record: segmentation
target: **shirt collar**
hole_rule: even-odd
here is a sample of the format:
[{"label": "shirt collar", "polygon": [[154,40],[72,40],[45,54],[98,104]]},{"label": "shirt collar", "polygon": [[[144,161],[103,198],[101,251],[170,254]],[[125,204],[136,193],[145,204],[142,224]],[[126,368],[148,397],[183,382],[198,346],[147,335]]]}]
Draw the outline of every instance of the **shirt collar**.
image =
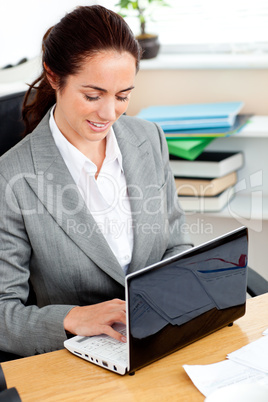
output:
[{"label": "shirt collar", "polygon": [[[51,110],[50,115],[49,124],[52,135],[56,145],[60,152],[75,182],[78,183],[80,178],[81,173],[84,166],[86,165],[88,172],[95,173],[97,169],[95,164],[68,141],[59,129],[55,121],[54,116],[55,104]],[[116,137],[112,126],[107,135],[106,140],[106,154],[103,166],[116,161],[117,159],[121,170],[123,171],[122,159],[122,155],[118,145]]]},{"label": "shirt collar", "polygon": [[106,154],[104,163],[107,164],[113,162],[117,159],[120,167],[123,172],[122,159],[122,155],[120,150],[118,144],[113,128],[111,126],[111,128],[107,135],[106,140]]}]

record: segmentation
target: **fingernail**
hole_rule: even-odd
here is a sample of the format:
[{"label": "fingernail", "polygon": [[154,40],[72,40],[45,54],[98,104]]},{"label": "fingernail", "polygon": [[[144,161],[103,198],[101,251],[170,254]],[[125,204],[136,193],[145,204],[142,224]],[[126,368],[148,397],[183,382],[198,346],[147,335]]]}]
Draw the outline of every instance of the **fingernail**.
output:
[{"label": "fingernail", "polygon": [[121,339],[122,342],[126,343],[127,342],[127,338],[124,336],[122,336]]}]

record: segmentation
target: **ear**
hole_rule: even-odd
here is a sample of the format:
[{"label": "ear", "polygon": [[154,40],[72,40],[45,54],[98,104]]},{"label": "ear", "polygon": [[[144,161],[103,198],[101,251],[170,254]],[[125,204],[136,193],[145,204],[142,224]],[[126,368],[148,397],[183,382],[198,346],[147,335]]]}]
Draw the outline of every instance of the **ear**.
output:
[{"label": "ear", "polygon": [[45,62],[44,63],[44,67],[46,74],[48,80],[52,88],[55,90],[58,88],[58,78],[56,74],[47,66]]}]

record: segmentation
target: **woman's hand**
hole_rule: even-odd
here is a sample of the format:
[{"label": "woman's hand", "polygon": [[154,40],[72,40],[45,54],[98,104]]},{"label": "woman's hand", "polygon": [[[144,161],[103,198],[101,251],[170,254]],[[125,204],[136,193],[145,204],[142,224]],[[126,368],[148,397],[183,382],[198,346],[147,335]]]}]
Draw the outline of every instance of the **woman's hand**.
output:
[{"label": "woman's hand", "polygon": [[78,306],[73,308],[66,316],[64,320],[64,326],[65,330],[75,335],[86,336],[91,336],[95,335],[106,334],[122,342],[126,342],[126,338],[112,328],[112,325],[116,322],[120,322],[126,324],[126,308],[125,301],[118,299],[114,299],[109,301],[93,305],[80,307]]}]

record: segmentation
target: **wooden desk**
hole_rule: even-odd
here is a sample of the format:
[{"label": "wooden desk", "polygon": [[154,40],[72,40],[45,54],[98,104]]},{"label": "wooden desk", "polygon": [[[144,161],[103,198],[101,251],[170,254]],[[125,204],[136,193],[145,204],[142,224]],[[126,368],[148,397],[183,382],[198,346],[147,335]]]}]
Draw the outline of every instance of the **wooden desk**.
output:
[{"label": "wooden desk", "polygon": [[89,363],[73,355],[66,350],[62,350],[54,352],[4,363],[1,364],[5,374],[8,387],[16,386],[19,392],[23,402],[32,401],[97,401],[136,402],[145,401],[175,401],[192,402],[204,401],[204,396],[198,391],[189,378],[182,367],[183,364],[209,364],[224,360],[227,354],[261,337],[263,330],[268,327],[268,293],[247,301],[247,310],[245,316],[236,321],[232,327],[226,327],[140,370],[133,376],[121,376]]}]

